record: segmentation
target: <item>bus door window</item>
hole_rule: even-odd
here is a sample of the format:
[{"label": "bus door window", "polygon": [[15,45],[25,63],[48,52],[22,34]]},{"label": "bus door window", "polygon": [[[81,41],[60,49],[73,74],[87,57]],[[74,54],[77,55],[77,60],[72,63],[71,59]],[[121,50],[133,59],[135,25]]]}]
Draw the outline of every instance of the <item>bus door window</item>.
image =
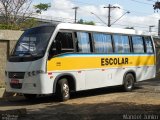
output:
[{"label": "bus door window", "polygon": [[77,36],[78,48],[78,52],[85,53],[90,53],[91,52],[91,48],[90,39],[89,33],[85,32],[77,32]]},{"label": "bus door window", "polygon": [[74,50],[73,44],[73,40],[72,33],[70,32],[58,32],[57,36],[56,37],[51,46],[51,51],[54,51],[52,53],[56,54],[55,55],[68,52],[73,52]]}]

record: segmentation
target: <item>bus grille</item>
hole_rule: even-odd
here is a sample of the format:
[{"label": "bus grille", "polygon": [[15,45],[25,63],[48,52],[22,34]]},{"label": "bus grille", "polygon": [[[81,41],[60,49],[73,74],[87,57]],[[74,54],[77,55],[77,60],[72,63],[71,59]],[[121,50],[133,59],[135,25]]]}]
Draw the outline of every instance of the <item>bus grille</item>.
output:
[{"label": "bus grille", "polygon": [[24,79],[25,72],[9,72],[8,74],[9,78]]}]

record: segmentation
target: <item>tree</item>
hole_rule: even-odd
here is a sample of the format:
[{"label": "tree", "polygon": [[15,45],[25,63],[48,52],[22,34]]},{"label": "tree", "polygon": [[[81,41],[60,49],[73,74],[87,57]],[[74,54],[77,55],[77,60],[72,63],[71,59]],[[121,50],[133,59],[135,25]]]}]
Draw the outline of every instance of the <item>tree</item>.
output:
[{"label": "tree", "polygon": [[45,4],[41,3],[39,4],[34,6],[35,10],[36,8],[36,13],[37,13],[41,14],[43,10],[44,11],[45,11],[50,7],[52,6],[49,4]]},{"label": "tree", "polygon": [[158,2],[155,2],[155,5],[153,5],[154,10],[157,10],[157,13],[159,8],[160,10],[160,2],[156,1]]},{"label": "tree", "polygon": [[92,21],[86,21],[85,23],[83,19],[81,19],[76,23],[83,24],[90,25],[94,25],[96,24]]},{"label": "tree", "polygon": [[31,16],[33,12],[29,9],[31,5],[32,1],[33,0],[0,0],[0,6],[1,6],[0,10],[0,14],[2,18],[2,21],[6,24],[17,24],[21,22],[25,21],[25,19]]},{"label": "tree", "polygon": [[[35,12],[35,10],[29,8],[33,7],[32,6],[32,1],[34,0],[0,0],[0,29],[21,29],[33,27],[37,25],[38,25],[38,21],[32,17]],[[46,11],[50,6],[50,4],[44,4],[40,3],[40,4],[34,6],[36,9],[36,13],[40,13],[40,15],[42,11]]]},{"label": "tree", "polygon": [[84,24],[84,23],[83,19],[81,19],[76,23],[83,24]]}]

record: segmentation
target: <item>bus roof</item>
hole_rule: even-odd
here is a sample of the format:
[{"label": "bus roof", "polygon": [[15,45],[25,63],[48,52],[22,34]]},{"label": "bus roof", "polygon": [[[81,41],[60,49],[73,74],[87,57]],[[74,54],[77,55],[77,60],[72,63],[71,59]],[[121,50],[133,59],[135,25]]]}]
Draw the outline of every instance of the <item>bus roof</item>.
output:
[{"label": "bus roof", "polygon": [[137,35],[151,35],[148,33],[146,33],[142,31],[139,31],[131,29],[115,28],[102,26],[90,25],[79,24],[65,23],[59,23],[58,25],[57,23],[57,28],[59,29],[70,30],[87,31],[99,32],[112,33],[126,34]]}]

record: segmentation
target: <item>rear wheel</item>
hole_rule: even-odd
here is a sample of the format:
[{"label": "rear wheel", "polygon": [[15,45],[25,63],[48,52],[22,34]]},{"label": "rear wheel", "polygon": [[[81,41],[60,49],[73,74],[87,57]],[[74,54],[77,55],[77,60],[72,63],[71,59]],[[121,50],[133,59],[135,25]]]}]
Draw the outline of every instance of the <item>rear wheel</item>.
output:
[{"label": "rear wheel", "polygon": [[134,74],[128,73],[124,78],[124,80],[123,87],[126,92],[128,92],[132,91],[134,87],[134,83],[135,79],[133,75]]},{"label": "rear wheel", "polygon": [[24,94],[24,97],[27,99],[31,100],[36,98],[38,96],[35,94]]},{"label": "rear wheel", "polygon": [[56,93],[56,97],[57,97],[59,101],[65,101],[69,99],[70,97],[70,91],[67,79],[65,78],[63,78],[59,80],[57,84]]}]

